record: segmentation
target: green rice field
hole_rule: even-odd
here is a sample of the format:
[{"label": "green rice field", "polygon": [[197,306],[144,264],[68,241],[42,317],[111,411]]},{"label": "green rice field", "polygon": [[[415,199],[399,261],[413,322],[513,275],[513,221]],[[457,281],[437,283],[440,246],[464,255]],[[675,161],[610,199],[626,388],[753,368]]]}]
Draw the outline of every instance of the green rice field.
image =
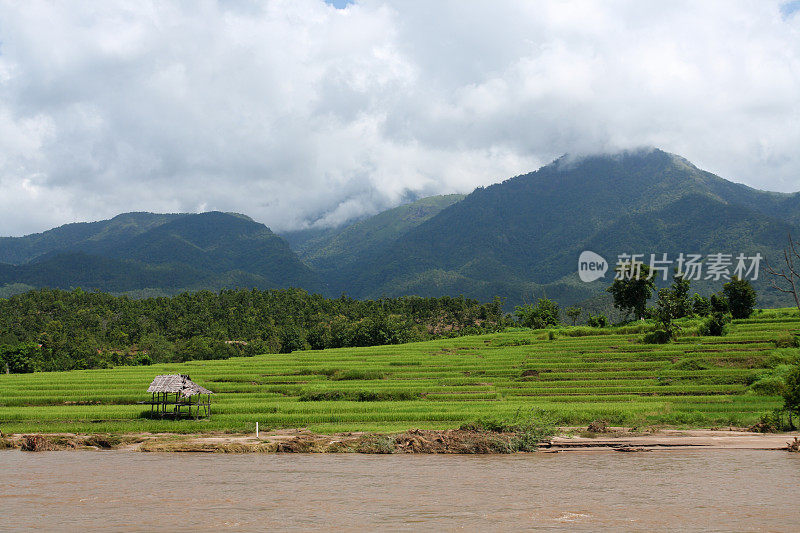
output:
[{"label": "green rice field", "polygon": [[[258,421],[262,428],[306,427],[315,432],[364,431],[397,432],[412,428],[433,429],[451,428],[480,419],[512,420],[545,414],[561,426],[580,426],[601,418],[613,425],[697,427],[747,426],[783,403],[774,390],[761,386],[779,366],[797,361],[797,348],[778,348],[776,340],[800,333],[800,317],[795,309],[762,310],[749,319],[734,321],[728,335],[721,337],[697,337],[697,321],[682,320],[682,337],[667,345],[642,344],[641,339],[649,324],[601,329],[570,327],[549,331],[514,328],[501,333],[401,345],[309,351],[222,360],[70,372],[0,375],[0,431],[7,433],[44,432],[251,432]],[[146,389],[155,375],[170,373],[189,374],[194,381],[214,391],[212,418],[204,420],[150,420],[141,416],[148,407],[136,403],[149,399]]]}]

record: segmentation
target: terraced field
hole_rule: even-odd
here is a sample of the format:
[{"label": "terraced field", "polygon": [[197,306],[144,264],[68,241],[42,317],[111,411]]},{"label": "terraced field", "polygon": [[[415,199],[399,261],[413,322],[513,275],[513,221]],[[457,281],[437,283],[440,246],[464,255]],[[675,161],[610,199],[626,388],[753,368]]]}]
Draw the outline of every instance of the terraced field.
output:
[{"label": "terraced field", "polygon": [[[777,366],[797,360],[798,348],[776,348],[778,337],[800,333],[800,318],[795,310],[764,310],[751,319],[735,321],[727,337],[698,337],[696,321],[683,321],[683,336],[667,346],[640,343],[647,324],[618,328],[563,328],[553,332],[516,329],[497,334],[391,346],[273,354],[246,358],[115,369],[0,376],[0,430],[7,433],[38,432],[155,432],[252,431],[257,420],[264,427],[307,427],[315,431],[398,431],[413,428],[448,428],[479,419],[505,419],[524,418],[544,412],[561,425],[582,425],[601,417],[614,424],[639,426],[657,424],[704,427],[750,424],[782,402],[779,396],[764,393],[764,389],[751,386]],[[143,407],[135,402],[148,399],[146,390],[153,376],[166,373],[189,373],[192,379],[214,391],[214,414],[210,420],[161,421],[142,418]]]}]

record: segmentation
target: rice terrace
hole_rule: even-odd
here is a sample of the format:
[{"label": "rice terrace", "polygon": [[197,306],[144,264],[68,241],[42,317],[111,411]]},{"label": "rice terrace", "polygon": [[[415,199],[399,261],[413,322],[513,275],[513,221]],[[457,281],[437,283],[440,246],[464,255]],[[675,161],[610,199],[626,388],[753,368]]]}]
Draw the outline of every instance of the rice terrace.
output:
[{"label": "rice terrace", "polygon": [[[783,337],[800,333],[800,319],[795,309],[758,310],[752,319],[735,320],[725,337],[700,337],[694,319],[682,319],[682,335],[671,344],[642,344],[642,334],[654,326],[647,323],[608,328],[568,327],[545,330],[513,328],[501,333],[388,346],[301,351],[222,360],[96,370],[0,375],[0,428],[5,433],[252,432],[257,421],[263,429],[304,427],[319,433],[362,431],[389,433],[411,429],[452,429],[479,420],[509,421],[546,416],[559,426],[584,426],[599,418],[618,426],[749,427],[783,403],[769,380],[776,368],[796,361],[796,349],[778,347]],[[185,374],[215,392],[213,417],[200,420],[152,420],[144,417],[142,404],[150,381],[156,374]]]}]

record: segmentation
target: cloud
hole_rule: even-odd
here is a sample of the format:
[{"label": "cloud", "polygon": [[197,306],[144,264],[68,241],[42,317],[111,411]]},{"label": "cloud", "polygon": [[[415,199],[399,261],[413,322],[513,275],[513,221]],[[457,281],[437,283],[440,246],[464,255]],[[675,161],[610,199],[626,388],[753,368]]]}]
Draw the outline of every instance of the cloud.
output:
[{"label": "cloud", "polygon": [[761,189],[797,191],[800,184],[800,16],[780,2],[684,2],[656,4],[631,1],[593,2],[333,2],[298,0],[207,2],[29,2],[0,4],[0,234],[22,234],[77,220],[96,220],[130,210],[185,211],[212,209],[243,212],[277,230],[335,224],[387,208],[409,197],[470,190],[538,167],[563,154],[653,145],[683,155],[702,168]]}]

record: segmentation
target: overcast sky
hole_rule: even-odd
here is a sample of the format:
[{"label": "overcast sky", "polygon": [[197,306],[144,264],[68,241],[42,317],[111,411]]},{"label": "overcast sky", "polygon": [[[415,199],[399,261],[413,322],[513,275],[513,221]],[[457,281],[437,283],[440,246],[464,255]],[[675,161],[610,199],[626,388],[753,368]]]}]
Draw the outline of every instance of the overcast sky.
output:
[{"label": "overcast sky", "polygon": [[564,153],[590,153],[650,145],[674,152],[721,176],[762,189],[795,192],[800,186],[800,2],[527,1],[370,1],[325,3],[321,0],[168,2],[166,1],[0,2],[0,235],[21,235],[70,222],[104,219],[125,211],[183,212],[218,210],[243,212],[279,231],[311,225],[330,225],[378,211],[418,196],[465,191],[533,170]]}]

